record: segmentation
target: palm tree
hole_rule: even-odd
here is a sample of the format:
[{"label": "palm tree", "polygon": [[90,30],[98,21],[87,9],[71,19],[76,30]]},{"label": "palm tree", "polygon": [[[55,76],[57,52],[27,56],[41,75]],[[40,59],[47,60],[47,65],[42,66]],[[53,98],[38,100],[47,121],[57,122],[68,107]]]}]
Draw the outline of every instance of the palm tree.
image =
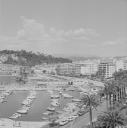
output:
[{"label": "palm tree", "polygon": [[98,95],[101,103],[102,100],[102,97],[104,97],[104,91],[102,90],[101,89],[98,93]]},{"label": "palm tree", "polygon": [[109,108],[112,109],[110,108],[114,107],[114,105],[117,99],[119,102],[120,100],[121,95],[120,97],[121,93],[121,86],[119,86],[118,82],[113,80],[109,81],[105,84],[105,86],[104,91],[103,89],[105,96],[106,94],[107,108],[108,110],[108,100],[109,102],[109,106],[110,104]]},{"label": "palm tree", "polygon": [[117,126],[123,126],[125,123],[125,119],[122,114],[118,111],[107,111],[109,112],[104,112],[104,114],[103,115],[99,115],[97,120],[98,120],[103,128],[115,128]]},{"label": "palm tree", "polygon": [[105,86],[103,91],[105,96],[106,96],[106,100],[107,110],[108,108],[108,101],[109,89],[107,85],[105,83],[104,87]]},{"label": "palm tree", "polygon": [[125,89],[126,84],[127,86],[127,70],[123,71],[123,70],[118,71],[120,72],[115,72],[114,75],[114,79],[117,81],[119,81],[119,84],[122,85],[122,98],[125,98],[126,94]]},{"label": "palm tree", "polygon": [[[108,109],[109,108],[111,108],[112,102],[112,95],[115,95],[116,90],[114,86],[114,83],[113,85],[111,81],[110,81],[106,83],[103,91],[106,96],[106,100],[107,104],[106,102],[107,106],[107,111]],[[108,101],[109,103],[109,107],[108,106]]]},{"label": "palm tree", "polygon": [[114,108],[116,103],[120,102],[121,94],[121,88],[117,82],[118,81],[113,81],[112,84],[113,88],[112,92],[113,90],[113,108]]},{"label": "palm tree", "polygon": [[97,107],[99,104],[99,102],[96,96],[94,95],[84,94],[81,99],[80,107],[86,109],[90,110],[89,111],[90,123],[90,127],[93,128],[92,117],[92,109]]},{"label": "palm tree", "polygon": [[123,79],[123,80],[118,81],[118,82],[121,87],[121,98],[124,99],[125,99],[126,93],[125,88],[127,84],[127,81]]},{"label": "palm tree", "polygon": [[[114,85],[114,92],[113,96],[115,97],[115,101],[113,98],[113,106],[115,103],[116,102],[124,103],[122,102],[125,101],[126,92],[125,89],[125,83],[121,81],[115,80]],[[116,101],[116,99],[117,99],[117,100]]]}]

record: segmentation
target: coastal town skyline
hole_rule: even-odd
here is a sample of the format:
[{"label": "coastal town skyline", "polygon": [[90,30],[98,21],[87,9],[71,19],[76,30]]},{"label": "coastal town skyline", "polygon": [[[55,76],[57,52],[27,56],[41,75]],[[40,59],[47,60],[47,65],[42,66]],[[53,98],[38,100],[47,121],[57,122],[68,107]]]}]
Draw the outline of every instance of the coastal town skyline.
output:
[{"label": "coastal town skyline", "polygon": [[127,14],[127,0],[0,0],[0,128],[80,128],[127,128]]},{"label": "coastal town skyline", "polygon": [[14,0],[8,1],[10,0],[0,0],[0,46],[1,46],[0,50],[7,49],[12,49],[17,50],[24,49],[28,51],[41,52],[48,54],[56,55],[69,56],[105,56],[103,57],[110,56],[127,56],[127,18],[126,14],[127,10],[127,0],[108,0],[104,1],[98,0],[92,1],[94,0],[77,0],[79,1],[74,0],[66,1],[68,0],[60,1],[56,0],[52,1],[46,0],[37,0],[39,1],[29,0],[25,1],[25,0],[20,1]]}]

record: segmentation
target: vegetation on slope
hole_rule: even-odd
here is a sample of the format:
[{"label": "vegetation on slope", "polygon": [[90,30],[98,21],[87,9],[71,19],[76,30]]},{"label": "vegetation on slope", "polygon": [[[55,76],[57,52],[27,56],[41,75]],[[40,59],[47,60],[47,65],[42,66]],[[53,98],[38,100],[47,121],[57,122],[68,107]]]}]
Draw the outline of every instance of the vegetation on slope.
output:
[{"label": "vegetation on slope", "polygon": [[32,66],[45,63],[49,64],[54,63],[71,63],[72,61],[68,59],[64,58],[52,57],[54,56],[49,55],[45,55],[41,53],[33,53],[32,51],[28,52],[24,50],[17,51],[11,50],[3,50],[1,51],[0,52],[0,57],[3,58],[4,58],[4,59],[3,63],[8,64],[12,64],[25,65]]}]

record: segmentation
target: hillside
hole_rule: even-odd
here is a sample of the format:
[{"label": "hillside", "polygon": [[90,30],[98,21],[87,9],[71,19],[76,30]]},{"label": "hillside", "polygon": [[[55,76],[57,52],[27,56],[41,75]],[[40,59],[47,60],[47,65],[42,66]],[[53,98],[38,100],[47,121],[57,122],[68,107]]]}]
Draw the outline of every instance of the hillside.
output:
[{"label": "hillside", "polygon": [[73,62],[69,59],[58,57],[54,57],[50,55],[46,55],[41,53],[34,53],[30,51],[31,52],[28,52],[24,50],[17,51],[11,50],[4,50],[0,51],[0,62],[6,64],[14,64],[23,65],[32,66],[44,63],[49,63],[47,64],[56,63],[70,63]]},{"label": "hillside", "polygon": [[95,56],[71,56],[67,58],[70,59],[73,61],[83,61],[88,60],[101,59],[101,57]]}]

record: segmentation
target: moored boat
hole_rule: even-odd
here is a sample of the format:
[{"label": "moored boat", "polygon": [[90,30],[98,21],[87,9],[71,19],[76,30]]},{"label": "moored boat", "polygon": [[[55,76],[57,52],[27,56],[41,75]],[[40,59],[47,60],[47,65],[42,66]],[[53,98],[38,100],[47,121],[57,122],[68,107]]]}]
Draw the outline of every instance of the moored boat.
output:
[{"label": "moored boat", "polygon": [[64,98],[72,98],[74,97],[68,94],[62,94]]},{"label": "moored boat", "polygon": [[82,100],[78,99],[72,99],[72,102],[80,102]]},{"label": "moored boat", "polygon": [[52,94],[51,97],[53,99],[57,99],[61,96],[54,94]]},{"label": "moored boat", "polygon": [[47,110],[50,111],[55,111],[55,108],[51,107],[48,107]]},{"label": "moored boat", "polygon": [[50,120],[48,118],[44,117],[42,117],[42,120]]},{"label": "moored boat", "polygon": [[48,111],[47,111],[42,114],[44,115],[48,115],[52,113]]},{"label": "moored boat", "polygon": [[13,119],[15,119],[21,117],[21,114],[17,113],[14,113],[13,115],[8,118]]}]

